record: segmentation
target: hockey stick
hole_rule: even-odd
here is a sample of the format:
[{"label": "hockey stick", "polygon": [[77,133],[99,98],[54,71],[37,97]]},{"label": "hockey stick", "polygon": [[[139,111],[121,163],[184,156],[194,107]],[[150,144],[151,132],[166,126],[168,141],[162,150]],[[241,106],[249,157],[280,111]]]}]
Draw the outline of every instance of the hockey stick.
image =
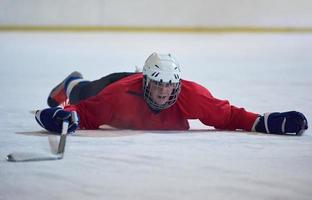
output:
[{"label": "hockey stick", "polygon": [[66,119],[66,121],[63,121],[62,128],[62,132],[60,138],[60,140],[57,152],[55,155],[46,156],[44,155],[39,155],[35,153],[24,153],[20,152],[16,153],[12,153],[8,155],[7,156],[7,161],[14,162],[24,162],[39,161],[58,160],[62,159],[64,155],[65,149],[66,140],[66,136],[68,129],[69,123]]}]

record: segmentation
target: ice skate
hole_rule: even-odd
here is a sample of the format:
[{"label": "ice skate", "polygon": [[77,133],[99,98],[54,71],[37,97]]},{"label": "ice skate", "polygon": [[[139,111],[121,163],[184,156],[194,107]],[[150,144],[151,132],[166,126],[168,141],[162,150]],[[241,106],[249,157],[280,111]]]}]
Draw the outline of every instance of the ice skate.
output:
[{"label": "ice skate", "polygon": [[68,98],[66,92],[67,87],[70,81],[83,78],[80,72],[75,71],[70,74],[60,83],[57,86],[53,88],[48,97],[47,102],[49,107],[56,107],[60,105],[65,103]]}]

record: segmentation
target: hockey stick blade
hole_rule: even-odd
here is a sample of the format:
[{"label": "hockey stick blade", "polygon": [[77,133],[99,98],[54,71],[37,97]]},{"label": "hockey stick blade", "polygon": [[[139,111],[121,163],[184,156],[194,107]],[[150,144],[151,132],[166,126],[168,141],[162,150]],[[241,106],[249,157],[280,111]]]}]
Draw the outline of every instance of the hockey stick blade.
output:
[{"label": "hockey stick blade", "polygon": [[57,153],[56,155],[44,156],[46,155],[41,155],[34,153],[26,153],[18,152],[7,155],[6,160],[10,162],[25,162],[40,161],[59,160],[63,158],[65,149],[66,140],[66,136],[68,129],[68,121],[64,121],[63,123],[61,137],[60,135],[60,140]]},{"label": "hockey stick blade", "polygon": [[63,158],[63,155],[54,155],[48,156],[40,155],[33,153],[23,153],[20,152],[16,153],[12,153],[8,155],[7,156],[6,160],[10,162],[23,162],[40,161],[58,160],[59,160]]}]

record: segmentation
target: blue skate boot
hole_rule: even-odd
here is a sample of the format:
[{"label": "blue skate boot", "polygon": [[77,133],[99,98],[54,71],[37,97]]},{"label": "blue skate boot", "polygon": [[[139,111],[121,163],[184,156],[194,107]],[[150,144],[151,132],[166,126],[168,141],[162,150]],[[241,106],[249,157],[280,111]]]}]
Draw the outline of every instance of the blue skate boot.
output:
[{"label": "blue skate boot", "polygon": [[67,88],[70,82],[77,79],[83,79],[83,78],[80,72],[75,71],[70,74],[60,83],[55,87],[53,88],[48,97],[47,102],[48,106],[52,108],[52,107],[56,107],[62,104],[66,104],[68,97],[66,93]]}]

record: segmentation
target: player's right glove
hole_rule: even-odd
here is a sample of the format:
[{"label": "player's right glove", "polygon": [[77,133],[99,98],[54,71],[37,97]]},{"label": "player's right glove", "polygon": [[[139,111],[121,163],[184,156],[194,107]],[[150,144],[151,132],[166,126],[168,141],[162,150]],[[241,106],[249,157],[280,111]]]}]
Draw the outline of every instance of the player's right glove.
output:
[{"label": "player's right glove", "polygon": [[59,107],[54,107],[56,108],[49,108],[41,110],[37,110],[35,116],[35,118],[39,125],[51,132],[57,133],[61,133],[62,131],[62,124],[64,120],[68,120],[69,122],[68,133],[72,133],[73,132],[78,128],[79,120],[77,113],[74,111],[66,111]]},{"label": "player's right glove", "polygon": [[281,134],[294,133],[297,135],[301,135],[304,131],[308,129],[308,123],[306,118],[302,113],[295,111],[290,111],[288,112],[280,112],[266,113],[258,118],[255,122],[254,127],[254,131],[267,133],[276,134]]}]

